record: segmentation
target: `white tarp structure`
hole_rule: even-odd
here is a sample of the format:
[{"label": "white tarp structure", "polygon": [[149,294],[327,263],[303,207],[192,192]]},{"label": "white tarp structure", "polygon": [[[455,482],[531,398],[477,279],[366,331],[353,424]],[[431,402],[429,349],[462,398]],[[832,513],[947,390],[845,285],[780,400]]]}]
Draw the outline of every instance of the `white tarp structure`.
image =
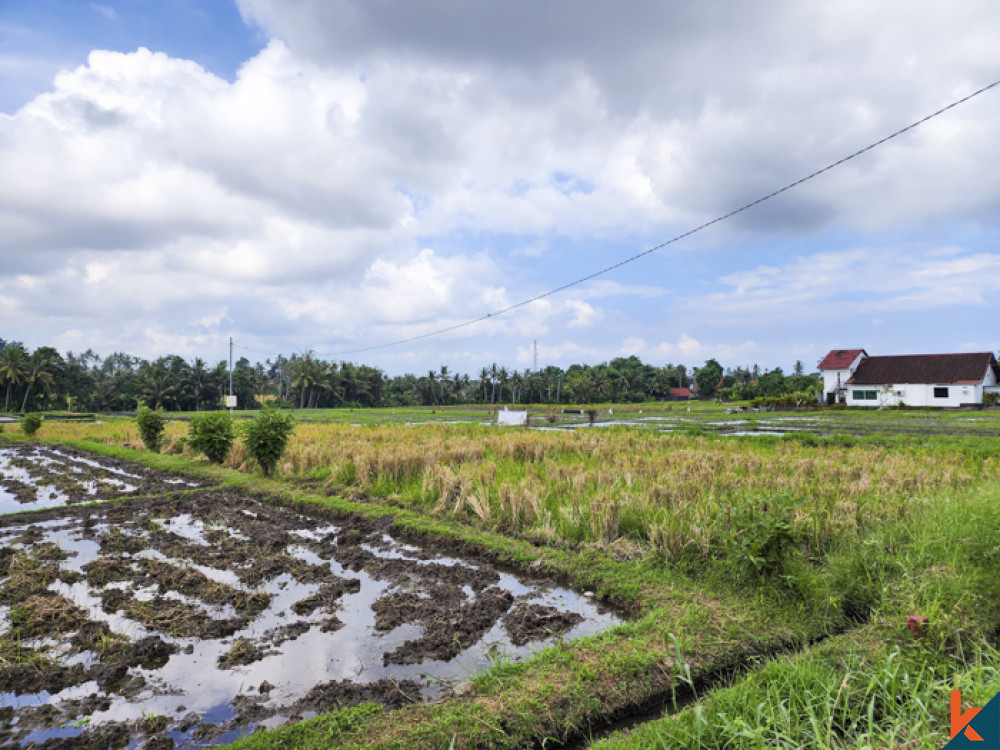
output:
[{"label": "white tarp structure", "polygon": [[497,424],[503,426],[523,426],[527,425],[528,415],[528,411],[509,411],[506,409],[497,412]]}]

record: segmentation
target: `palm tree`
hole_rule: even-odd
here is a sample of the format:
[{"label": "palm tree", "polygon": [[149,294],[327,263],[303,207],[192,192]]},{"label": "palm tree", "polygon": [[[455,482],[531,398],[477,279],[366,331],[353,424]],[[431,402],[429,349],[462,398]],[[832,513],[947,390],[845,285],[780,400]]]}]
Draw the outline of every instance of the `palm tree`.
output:
[{"label": "palm tree", "polygon": [[0,381],[7,384],[5,404],[5,412],[9,411],[9,404],[12,386],[20,384],[25,374],[26,354],[23,348],[15,345],[5,347],[0,354]]},{"label": "palm tree", "polygon": [[480,382],[483,387],[483,402],[485,403],[487,399],[487,386],[490,381],[490,373],[489,368],[483,367],[480,372],[479,376],[480,378]]},{"label": "palm tree", "polygon": [[509,378],[509,374],[505,366],[501,366],[498,372],[498,376],[500,384],[500,403],[503,399],[504,390],[508,383]]},{"label": "palm tree", "polygon": [[451,383],[447,365],[441,365],[440,369],[439,380],[438,378],[440,392],[442,397],[442,403],[446,402],[445,396]]},{"label": "palm tree", "polygon": [[293,367],[292,384],[300,389],[300,409],[305,408],[307,388],[311,398],[314,387],[320,384],[323,374],[322,363],[315,359],[311,349],[296,360]]},{"label": "palm tree", "polygon": [[24,372],[23,380],[28,386],[22,403],[21,412],[25,411],[32,388],[36,384],[48,394],[53,383],[53,376],[49,369],[52,364],[46,352],[39,348],[28,359]]},{"label": "palm tree", "polygon": [[428,390],[434,405],[438,404],[437,395],[437,391],[434,387],[437,381],[437,375],[432,369],[428,373],[427,378]]},{"label": "palm tree", "polygon": [[191,366],[189,376],[188,383],[192,390],[194,395],[196,411],[200,411],[200,403],[202,394],[209,382],[210,378],[210,374],[204,361],[200,358],[196,358]]},{"label": "palm tree", "polygon": [[511,375],[510,381],[511,383],[511,387],[512,403],[516,403],[518,401],[521,394],[521,390],[523,385],[523,379],[520,373],[515,370]]},{"label": "palm tree", "polygon": [[468,392],[471,386],[471,378],[467,375],[458,375],[453,378],[452,383],[452,392],[455,403],[465,403],[468,398]]},{"label": "palm tree", "polygon": [[142,373],[140,383],[140,390],[144,399],[153,402],[153,408],[158,409],[172,399],[175,394],[175,390],[170,373],[165,369],[151,366],[146,372]]},{"label": "palm tree", "polygon": [[[496,384],[498,376],[498,366],[494,361],[489,370],[491,382],[491,393],[490,402],[491,404],[495,403],[495,396]],[[501,399],[502,397],[502,391],[501,393]]]}]

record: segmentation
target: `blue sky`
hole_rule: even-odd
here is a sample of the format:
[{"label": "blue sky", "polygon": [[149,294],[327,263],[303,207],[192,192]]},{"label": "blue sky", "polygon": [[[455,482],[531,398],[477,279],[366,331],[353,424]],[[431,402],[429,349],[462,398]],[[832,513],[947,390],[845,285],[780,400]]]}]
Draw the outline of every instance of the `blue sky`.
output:
[{"label": "blue sky", "polygon": [[608,274],[476,326],[394,347],[342,354],[438,330],[533,297],[649,248],[843,157],[1000,77],[1000,10],[992,2],[778,2],[765,11],[743,3],[602,3],[595,0],[406,3],[396,0],[135,0],[0,2],[0,337],[66,349],[224,359],[230,335],[251,359],[303,351],[378,365],[393,374],[439,368],[470,372],[492,362],[526,369],[537,339],[540,365],[600,361],[631,353],[655,364],[699,365],[712,356],[728,366],[815,364],[829,348],[860,347],[879,354],[1000,350],[998,316],[1000,200],[1000,87],[797,189]]},{"label": "blue sky", "polygon": [[85,64],[90,51],[95,49],[129,51],[142,47],[165,52],[173,57],[193,60],[216,75],[232,81],[242,63],[256,54],[267,44],[267,38],[258,29],[244,22],[235,3],[225,1],[169,0],[133,0],[122,2],[89,2],[85,0],[44,0],[40,2],[17,0],[0,0],[0,32],[3,36],[3,54],[6,60],[23,60],[21,67],[5,66],[0,97],[0,111],[11,113],[38,94],[51,88],[53,76],[61,70]]}]

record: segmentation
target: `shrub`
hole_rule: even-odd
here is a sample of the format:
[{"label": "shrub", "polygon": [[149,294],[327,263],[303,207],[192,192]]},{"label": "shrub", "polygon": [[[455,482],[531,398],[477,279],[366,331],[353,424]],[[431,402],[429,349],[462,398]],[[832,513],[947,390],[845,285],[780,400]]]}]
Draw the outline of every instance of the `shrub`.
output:
[{"label": "shrub", "polygon": [[780,572],[803,538],[794,525],[794,513],[803,501],[789,504],[763,501],[723,505],[712,520],[717,539],[716,549],[735,566],[736,575],[749,569],[760,578]]},{"label": "shrub", "polygon": [[993,392],[983,393],[983,404],[986,406],[992,406],[997,405],[1000,401],[1000,393]]},{"label": "shrub", "polygon": [[216,411],[193,416],[190,421],[187,445],[194,450],[202,453],[212,462],[220,464],[226,459],[235,440],[234,426],[232,417],[226,412]]},{"label": "shrub", "polygon": [[27,413],[21,417],[20,424],[22,432],[29,437],[33,437],[40,427],[42,422],[41,417],[36,413]]},{"label": "shrub", "polygon": [[166,421],[162,408],[154,410],[144,406],[137,410],[136,422],[142,442],[148,451],[159,453]]},{"label": "shrub", "polygon": [[242,433],[247,452],[260,466],[266,476],[271,476],[286,447],[294,426],[294,419],[292,415],[270,406],[265,406],[256,418],[245,424]]}]

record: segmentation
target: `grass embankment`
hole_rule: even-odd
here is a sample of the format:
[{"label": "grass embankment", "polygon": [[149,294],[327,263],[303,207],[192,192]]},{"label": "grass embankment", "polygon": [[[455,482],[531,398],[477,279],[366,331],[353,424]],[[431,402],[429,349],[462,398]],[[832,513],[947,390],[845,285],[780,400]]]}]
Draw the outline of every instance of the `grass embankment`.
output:
[{"label": "grass embankment", "polygon": [[[924,505],[902,523],[874,531],[853,552],[860,564],[858,573],[872,578],[878,595],[871,622],[796,654],[776,658],[747,674],[702,696],[697,704],[631,731],[618,734],[591,745],[602,750],[624,750],[634,748],[852,748],[856,747],[940,748],[949,740],[949,695],[952,688],[963,691],[963,707],[982,706],[1000,691],[1000,603],[1000,536],[1000,493],[994,484],[961,497],[941,498],[933,505]],[[911,612],[929,617],[922,639],[911,638],[901,626]]]},{"label": "grass embankment", "polygon": [[[626,430],[547,433],[430,426],[417,428],[299,425],[277,482],[207,467],[198,470],[241,485],[279,491],[289,500],[329,505],[345,513],[392,514],[405,535],[488,551],[499,561],[554,574],[633,611],[634,621],[595,638],[556,647],[521,665],[498,663],[460,699],[387,713],[365,706],[244,739],[245,747],[518,747],[587,733],[599,721],[675,690],[697,689],[698,704],[626,738],[610,738],[610,747],[903,746],[939,747],[946,738],[948,688],[966,685],[970,705],[982,705],[996,690],[996,645],[1000,622],[1000,448],[984,438],[767,439],[727,439]],[[824,643],[755,666],[754,657],[793,649],[833,633]],[[911,612],[929,617],[925,635],[918,641],[905,628]],[[197,466],[180,457],[143,456],[163,469]],[[752,671],[721,688],[718,675],[738,666]]]}]

